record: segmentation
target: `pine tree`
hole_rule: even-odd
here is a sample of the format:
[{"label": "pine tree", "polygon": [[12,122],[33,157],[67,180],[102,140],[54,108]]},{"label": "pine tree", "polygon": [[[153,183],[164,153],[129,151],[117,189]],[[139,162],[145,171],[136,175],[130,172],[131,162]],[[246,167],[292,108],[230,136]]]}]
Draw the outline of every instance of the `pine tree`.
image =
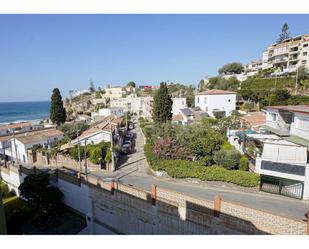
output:
[{"label": "pine tree", "polygon": [[289,27],[287,23],[283,23],[285,24],[282,26],[281,32],[277,41],[277,43],[280,43],[285,40],[289,38],[290,38],[290,36]]},{"label": "pine tree", "polygon": [[58,126],[63,123],[65,122],[66,118],[67,117],[65,107],[64,109],[62,98],[60,92],[58,88],[54,88],[53,91],[51,98],[50,114],[50,118],[52,122]]},{"label": "pine tree", "polygon": [[162,82],[159,89],[154,98],[153,113],[153,120],[157,123],[165,123],[172,118],[172,103],[173,105],[172,99],[170,94],[168,94],[168,88],[166,84],[167,83]]},{"label": "pine tree", "polygon": [[91,93],[95,92],[95,89],[93,81],[91,79],[90,83],[89,90]]}]

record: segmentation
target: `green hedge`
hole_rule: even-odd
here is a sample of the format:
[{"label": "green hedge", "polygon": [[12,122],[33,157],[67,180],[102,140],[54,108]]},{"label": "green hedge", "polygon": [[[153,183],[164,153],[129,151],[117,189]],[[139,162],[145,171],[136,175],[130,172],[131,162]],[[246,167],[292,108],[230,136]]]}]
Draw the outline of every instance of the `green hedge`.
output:
[{"label": "green hedge", "polygon": [[197,178],[204,181],[220,181],[227,182],[246,187],[254,187],[258,185],[259,181],[259,176],[251,172],[247,172],[239,170],[228,170],[220,166],[215,165],[208,167],[202,166],[195,162],[183,160],[166,160],[160,159],[152,155],[152,146],[149,144],[145,144],[145,154],[148,161],[152,169],[158,171],[164,171],[170,176],[176,178]]}]

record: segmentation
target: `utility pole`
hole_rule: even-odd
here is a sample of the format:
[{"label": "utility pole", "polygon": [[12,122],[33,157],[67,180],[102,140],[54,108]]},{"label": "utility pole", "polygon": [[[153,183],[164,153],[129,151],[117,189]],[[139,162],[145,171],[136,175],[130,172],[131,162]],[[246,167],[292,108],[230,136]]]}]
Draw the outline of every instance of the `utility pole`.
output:
[{"label": "utility pole", "polygon": [[85,173],[87,179],[87,155],[86,142],[87,138],[85,138],[84,143],[84,157],[85,163],[84,161]]},{"label": "utility pole", "polygon": [[13,138],[15,151],[16,158],[17,164],[19,163],[18,154],[17,153],[17,149],[15,135],[15,131],[16,130],[12,129],[13,134]]},{"label": "utility pole", "polygon": [[112,123],[110,118],[110,129],[111,137],[110,135],[111,143],[111,147],[110,147],[112,159],[112,172],[115,171],[114,155],[113,152],[113,138]]},{"label": "utility pole", "polygon": [[78,130],[77,128],[76,134],[77,132],[78,144],[78,156],[80,171],[81,174],[82,172],[81,160],[80,149],[80,143]]},{"label": "utility pole", "polygon": [[295,95],[297,95],[297,94],[298,88],[297,90],[298,86],[298,79],[299,67],[297,67],[296,76],[295,89]]}]

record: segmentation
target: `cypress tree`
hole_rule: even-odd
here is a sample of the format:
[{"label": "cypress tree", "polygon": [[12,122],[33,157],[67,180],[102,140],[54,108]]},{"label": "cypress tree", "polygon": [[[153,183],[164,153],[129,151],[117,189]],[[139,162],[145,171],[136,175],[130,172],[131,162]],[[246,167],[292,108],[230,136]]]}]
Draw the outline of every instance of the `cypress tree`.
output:
[{"label": "cypress tree", "polygon": [[162,82],[159,89],[154,98],[153,113],[153,118],[154,122],[159,123],[165,123],[172,118],[172,106],[173,102],[171,96],[168,92],[168,89],[166,83]]},{"label": "cypress tree", "polygon": [[63,123],[65,122],[66,118],[67,117],[65,107],[64,109],[62,98],[60,92],[58,88],[54,88],[53,91],[51,98],[50,114],[50,118],[52,122],[58,126]]}]

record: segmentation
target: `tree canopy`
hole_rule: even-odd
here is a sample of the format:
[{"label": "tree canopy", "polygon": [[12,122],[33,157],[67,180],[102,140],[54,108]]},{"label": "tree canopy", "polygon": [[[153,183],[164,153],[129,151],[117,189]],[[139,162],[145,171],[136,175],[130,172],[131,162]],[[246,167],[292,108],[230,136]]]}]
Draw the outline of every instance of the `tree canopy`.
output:
[{"label": "tree canopy", "polygon": [[237,74],[241,73],[244,69],[242,64],[237,62],[231,62],[233,63],[229,63],[224,65],[218,70],[219,74],[229,74],[233,73]]},{"label": "tree canopy", "polygon": [[53,91],[51,98],[50,114],[50,118],[52,122],[57,124],[57,126],[58,126],[66,121],[67,115],[66,116],[66,111],[63,105],[62,97],[58,88],[54,88]]},{"label": "tree canopy", "polygon": [[165,123],[172,118],[172,104],[173,104],[171,96],[168,92],[168,88],[166,83],[162,82],[159,89],[154,97],[153,112],[153,120],[157,123]]},{"label": "tree canopy", "polygon": [[136,86],[135,82],[131,81],[127,84],[127,87],[130,87],[135,88]]},{"label": "tree canopy", "polygon": [[90,83],[89,90],[91,93],[95,92],[95,89],[93,81],[91,79]]},{"label": "tree canopy", "polygon": [[49,174],[43,173],[37,174],[31,174],[25,177],[24,181],[19,187],[20,195],[26,199],[30,205],[41,208],[45,211],[53,211],[53,209],[57,208],[60,203],[63,196],[63,193],[57,188],[49,185]]},{"label": "tree canopy", "polygon": [[278,37],[277,43],[279,43],[289,38],[290,38],[290,36],[289,27],[287,23],[284,23],[284,24],[281,29],[281,33],[279,35],[279,39]]}]

